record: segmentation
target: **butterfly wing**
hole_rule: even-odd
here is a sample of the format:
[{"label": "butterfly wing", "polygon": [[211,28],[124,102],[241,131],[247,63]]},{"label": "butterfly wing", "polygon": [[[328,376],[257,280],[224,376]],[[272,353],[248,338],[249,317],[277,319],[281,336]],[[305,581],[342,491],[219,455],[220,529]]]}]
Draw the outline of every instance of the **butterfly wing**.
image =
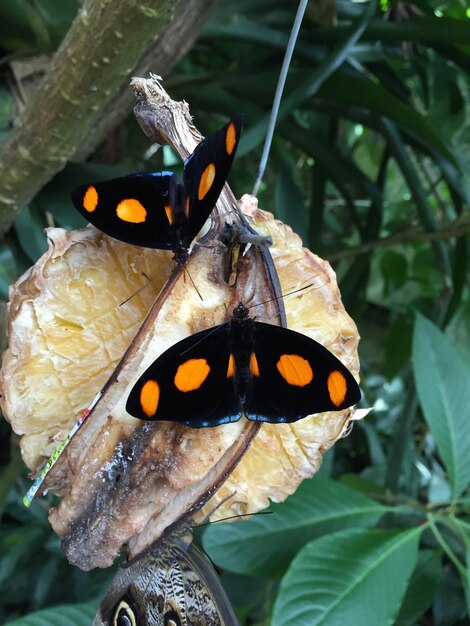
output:
[{"label": "butterfly wing", "polygon": [[127,400],[126,409],[132,416],[145,420],[175,421],[195,428],[213,426],[224,423],[236,421],[241,417],[242,411],[234,389],[233,377],[227,377],[230,356],[227,344],[228,324],[224,324],[192,335],[174,345],[157,358],[136,383]]},{"label": "butterfly wing", "polygon": [[210,214],[221,192],[232,164],[239,141],[244,116],[240,115],[233,119],[220,130],[202,140],[184,164],[184,181],[186,201],[188,204],[188,212],[189,228],[193,239],[199,231]]},{"label": "butterfly wing", "polygon": [[314,413],[342,410],[357,403],[361,397],[359,386],[349,370],[326,348],[311,338],[291,330],[255,321],[253,331],[257,369],[252,375],[252,387],[244,410],[248,418],[255,421],[264,421],[273,423],[284,422],[291,423]]},{"label": "butterfly wing", "polygon": [[175,232],[171,225],[171,207],[176,200],[177,190],[177,180],[172,172],[143,172],[101,182],[82,185],[74,189],[71,194],[74,205],[85,218],[100,230],[113,237],[125,242],[145,247],[163,249],[174,249],[177,245]]},{"label": "butterfly wing", "polygon": [[190,624],[194,626],[238,626],[238,622],[226,594],[211,565],[200,552],[191,546],[184,547],[171,536],[155,543],[150,550],[119,569],[99,608],[93,626],[110,626],[118,624],[134,624],[152,626],[159,626],[173,624]]}]

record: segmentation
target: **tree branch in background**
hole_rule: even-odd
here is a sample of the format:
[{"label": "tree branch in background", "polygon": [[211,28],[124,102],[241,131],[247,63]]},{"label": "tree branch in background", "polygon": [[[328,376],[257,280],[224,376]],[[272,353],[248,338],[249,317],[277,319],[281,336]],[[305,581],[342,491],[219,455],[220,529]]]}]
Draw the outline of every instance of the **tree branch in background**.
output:
[{"label": "tree branch in background", "polygon": [[86,0],[79,12],[36,92],[8,139],[0,148],[0,237],[10,228],[18,212],[72,157],[84,159],[126,114],[126,110],[118,111],[132,102],[125,93],[131,76],[148,68],[165,73],[189,47],[214,4],[214,0],[114,0]]},{"label": "tree branch in background", "polygon": [[92,130],[84,140],[72,157],[73,161],[84,161],[131,112],[135,103],[134,92],[129,86],[129,79],[133,76],[144,76],[150,72],[164,77],[169,74],[174,66],[186,53],[190,49],[201,30],[206,20],[216,5],[218,0],[186,0],[186,2],[180,2],[171,21],[160,31],[157,37],[144,52],[138,63],[117,88],[110,101],[106,104]]},{"label": "tree branch in background", "polygon": [[333,254],[328,255],[327,260],[333,262],[349,257],[370,252],[379,247],[386,247],[420,241],[438,241],[461,237],[470,233],[470,221],[465,214],[452,223],[445,227],[435,231],[431,232],[415,228],[410,229],[407,231],[398,232],[386,237],[374,240],[361,245],[349,248]]}]

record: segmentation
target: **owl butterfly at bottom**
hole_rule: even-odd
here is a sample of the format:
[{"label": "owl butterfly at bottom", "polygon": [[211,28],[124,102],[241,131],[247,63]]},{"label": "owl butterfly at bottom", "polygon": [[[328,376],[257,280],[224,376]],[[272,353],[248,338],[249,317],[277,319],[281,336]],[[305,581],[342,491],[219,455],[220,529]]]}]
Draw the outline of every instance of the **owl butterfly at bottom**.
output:
[{"label": "owl butterfly at bottom", "polygon": [[92,626],[240,626],[224,590],[212,566],[200,551],[185,542],[179,532],[156,542],[149,551],[120,568],[99,608]]}]

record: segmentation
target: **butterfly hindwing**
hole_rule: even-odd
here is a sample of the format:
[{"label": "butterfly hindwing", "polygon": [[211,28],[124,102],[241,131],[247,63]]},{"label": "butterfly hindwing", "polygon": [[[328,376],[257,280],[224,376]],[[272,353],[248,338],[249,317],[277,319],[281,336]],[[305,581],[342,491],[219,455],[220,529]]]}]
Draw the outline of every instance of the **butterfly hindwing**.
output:
[{"label": "butterfly hindwing", "polygon": [[239,115],[233,119],[220,130],[204,139],[184,163],[184,182],[185,192],[188,204],[188,215],[190,230],[193,238],[199,231],[210,214],[221,192],[233,161],[238,144],[242,128],[243,116]]},{"label": "butterfly hindwing", "polygon": [[171,217],[170,206],[177,194],[177,182],[174,174],[170,172],[144,172],[106,181],[82,185],[73,190],[72,195],[73,203],[81,214],[96,227],[111,236],[125,242],[150,248],[173,249],[176,244],[175,234],[171,226]]},{"label": "butterfly hindwing", "polygon": [[253,327],[257,372],[252,377],[251,391],[245,408],[247,417],[252,420],[275,423],[282,422],[290,423],[314,413],[341,410],[358,402],[361,396],[358,384],[347,368],[328,350],[320,344],[306,336],[291,330],[258,322]]},{"label": "butterfly hindwing", "polygon": [[104,597],[93,622],[93,626],[190,626],[240,626],[217,575],[208,559],[193,545],[187,545],[187,540],[181,537],[183,529],[180,527],[176,532],[157,541],[150,548],[120,567]]},{"label": "butterfly hindwing", "polygon": [[179,342],[160,355],[140,378],[130,393],[125,409],[133,416],[145,420],[161,420],[174,421],[194,427],[214,426],[239,419],[242,412],[236,395],[232,376],[228,376],[229,360],[229,352],[227,340],[229,325],[223,324],[217,327],[197,333]]}]

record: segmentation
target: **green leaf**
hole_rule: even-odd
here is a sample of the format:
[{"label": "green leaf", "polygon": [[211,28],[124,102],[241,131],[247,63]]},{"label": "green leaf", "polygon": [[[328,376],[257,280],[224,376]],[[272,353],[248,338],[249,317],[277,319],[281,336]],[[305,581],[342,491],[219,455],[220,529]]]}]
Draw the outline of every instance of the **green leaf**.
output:
[{"label": "green leaf", "polygon": [[419,539],[423,528],[418,528],[404,532],[351,529],[323,537],[310,543],[297,555],[281,583],[273,613],[272,626],[308,626],[346,624],[393,624],[406,590],[407,583],[416,564]]},{"label": "green leaf", "polygon": [[9,622],[4,626],[89,626],[96,612],[96,606],[89,604],[77,604],[75,605],[68,605],[58,606],[38,611]]},{"label": "green leaf", "polygon": [[0,128],[3,132],[9,130],[9,126],[11,122],[13,114],[13,98],[9,89],[7,89],[5,85],[0,84]]},{"label": "green leaf", "polygon": [[[284,95],[278,116],[278,123],[303,102],[314,96],[324,82],[342,65],[361,36],[372,15],[374,7],[372,2],[366,8],[362,16],[352,28],[348,29],[347,36],[335,48],[315,69],[299,82],[291,92]],[[244,134],[238,149],[238,157],[243,156],[258,145],[260,137],[264,138],[269,122],[269,114],[259,121]],[[259,30],[259,24],[256,29]]]},{"label": "green leaf", "polygon": [[47,225],[44,215],[39,211],[28,207],[24,207],[15,221],[15,230],[21,247],[23,251],[34,264],[47,249],[47,239],[44,230]]},{"label": "green leaf", "polygon": [[36,43],[41,50],[49,50],[51,47],[51,42],[50,35],[45,22],[39,11],[35,7],[28,3],[25,4],[25,12],[36,42]]},{"label": "green leaf", "polygon": [[10,578],[22,563],[27,563],[29,556],[41,542],[44,537],[42,530],[36,527],[19,527],[10,531],[3,528],[0,537],[1,556],[0,557],[0,584],[3,586]]},{"label": "green leaf", "polygon": [[384,282],[384,290],[385,294],[390,294],[400,288],[405,284],[407,277],[407,258],[402,254],[392,250],[388,250],[383,253],[380,260],[381,272],[383,274]]},{"label": "green leaf", "polygon": [[277,156],[277,160],[280,162],[276,173],[274,189],[274,213],[277,218],[289,224],[298,235],[306,242],[308,231],[308,212],[305,206],[301,190],[296,180],[298,171],[298,165],[285,154],[281,151]]},{"label": "green leaf", "polygon": [[254,574],[273,578],[281,575],[297,552],[307,541],[325,534],[353,526],[362,527],[374,525],[386,511],[385,507],[341,484],[331,480],[315,478],[314,480],[305,480],[293,495],[280,505],[273,504],[270,508],[273,514],[257,516],[243,523],[218,524],[209,526],[204,535],[204,547],[218,565],[230,571],[247,574]]},{"label": "green leaf", "polygon": [[389,380],[396,376],[405,363],[409,360],[411,352],[412,334],[413,319],[408,314],[402,314],[393,319],[389,325],[387,334],[385,340],[385,358],[384,367],[386,375]]},{"label": "green leaf", "polygon": [[0,39],[2,43],[2,48],[7,50],[18,51],[30,49],[34,46],[33,35],[26,12],[26,8],[27,4],[26,0],[3,0],[0,3]]},{"label": "green leaf", "polygon": [[467,539],[466,544],[466,567],[467,579],[465,585],[465,592],[466,596],[467,606],[470,612],[470,543]]},{"label": "green leaf", "polygon": [[446,567],[443,571],[443,575],[440,581],[438,589],[433,602],[433,623],[438,625],[447,626],[465,625],[468,624],[468,610],[465,595],[466,590],[462,588],[461,581],[453,568]]},{"label": "green leaf", "polygon": [[9,287],[27,268],[29,264],[28,260],[20,258],[18,247],[11,242],[11,237],[10,237],[0,242],[0,297],[5,300],[8,300]]},{"label": "green leaf", "polygon": [[438,328],[423,316],[418,315],[415,324],[413,344],[414,374],[418,395],[426,421],[430,429],[443,462],[449,475],[453,497],[457,498],[466,488],[470,481],[470,404],[468,400],[468,382],[470,378],[470,370],[457,352]]},{"label": "green leaf", "polygon": [[442,573],[441,555],[438,551],[424,550],[419,553],[417,566],[412,576],[398,617],[393,626],[413,626],[421,616],[431,605]]},{"label": "green leaf", "polygon": [[341,102],[346,104],[350,107],[355,106],[365,108],[377,115],[385,116],[397,124],[404,130],[425,146],[437,152],[455,165],[457,165],[458,160],[438,131],[429,124],[425,117],[416,111],[410,106],[387,91],[379,84],[361,77],[352,76],[340,71],[329,77],[320,88],[317,97],[334,102]]},{"label": "green leaf", "polygon": [[368,176],[363,173],[350,158],[346,158],[338,151],[337,147],[329,145],[328,139],[316,133],[312,130],[307,133],[297,125],[288,121],[280,126],[280,131],[286,140],[290,141],[307,154],[313,157],[316,163],[323,165],[328,176],[341,192],[345,189],[350,192],[352,188],[356,194],[360,194],[380,204],[382,203],[382,195],[379,189]]},{"label": "green leaf", "polygon": [[68,30],[78,10],[78,4],[77,0],[35,0],[36,7],[46,23],[52,40],[55,45],[58,45]]}]

